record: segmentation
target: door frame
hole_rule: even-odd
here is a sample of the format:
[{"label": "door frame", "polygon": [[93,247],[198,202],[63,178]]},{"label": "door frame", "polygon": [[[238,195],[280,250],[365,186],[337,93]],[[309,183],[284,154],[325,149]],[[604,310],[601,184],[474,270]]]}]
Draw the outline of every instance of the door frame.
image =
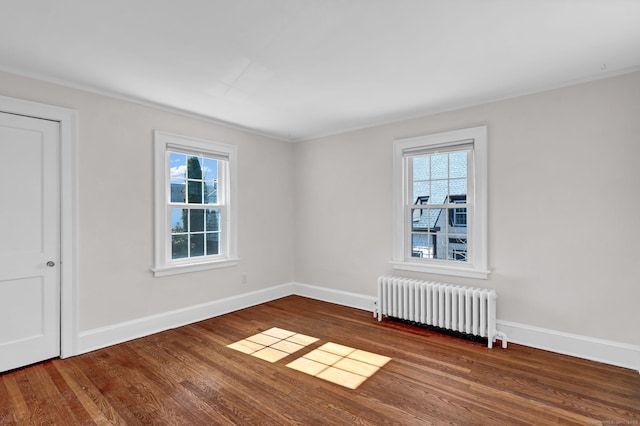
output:
[{"label": "door frame", "polygon": [[65,358],[79,353],[78,346],[79,340],[78,317],[78,250],[77,167],[77,135],[78,111],[66,108],[19,99],[0,95],[0,112],[3,112],[59,122],[60,140],[60,156],[59,160],[60,180],[60,313],[60,357]]}]

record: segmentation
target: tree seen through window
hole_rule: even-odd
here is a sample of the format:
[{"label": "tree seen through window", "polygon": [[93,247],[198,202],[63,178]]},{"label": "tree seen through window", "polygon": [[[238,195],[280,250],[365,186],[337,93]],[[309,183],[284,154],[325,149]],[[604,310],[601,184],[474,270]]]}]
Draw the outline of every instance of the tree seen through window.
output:
[{"label": "tree seen through window", "polygon": [[171,259],[177,259],[216,255],[220,253],[220,232],[221,208],[215,208],[218,203],[218,160],[202,156],[192,156],[184,153],[170,152],[170,162],[171,188],[170,195],[171,239]]}]

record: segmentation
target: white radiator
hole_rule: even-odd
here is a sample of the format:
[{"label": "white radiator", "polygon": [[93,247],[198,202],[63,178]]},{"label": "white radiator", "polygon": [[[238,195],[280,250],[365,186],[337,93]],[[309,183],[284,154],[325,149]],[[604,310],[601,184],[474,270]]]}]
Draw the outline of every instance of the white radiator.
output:
[{"label": "white radiator", "polygon": [[495,290],[482,289],[389,276],[380,276],[378,280],[378,296],[374,314],[380,322],[383,316],[391,317],[487,338],[489,349],[498,338],[502,341],[502,347],[507,348],[507,336],[502,332],[496,330],[496,302],[497,296]]}]

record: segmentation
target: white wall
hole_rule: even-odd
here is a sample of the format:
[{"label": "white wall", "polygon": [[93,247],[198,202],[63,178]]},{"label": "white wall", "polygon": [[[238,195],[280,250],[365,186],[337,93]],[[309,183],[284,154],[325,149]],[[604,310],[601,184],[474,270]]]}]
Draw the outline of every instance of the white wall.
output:
[{"label": "white wall", "polygon": [[[374,296],[376,276],[387,273],[497,289],[499,320],[635,345],[640,344],[638,305],[640,298],[640,250],[633,247],[640,239],[640,227],[635,225],[640,205],[640,72],[411,120],[295,144],[296,175],[295,278],[298,282]],[[489,263],[493,271],[488,281],[393,271],[391,267],[391,194],[392,140],[484,124],[489,128]]]},{"label": "white wall", "polygon": [[[79,331],[85,331],[159,314],[227,297],[291,282],[293,277],[293,148],[291,144],[227,128],[204,121],[95,94],[4,73],[0,73],[0,94],[79,110],[78,180],[79,184],[79,281],[80,308]],[[153,253],[153,165],[152,137],[155,129],[237,145],[239,152],[239,248],[240,264],[234,267],[156,278],[151,273]],[[241,284],[241,275],[247,273],[248,284]]]},{"label": "white wall", "polygon": [[[282,142],[125,101],[0,72],[0,94],[79,110],[79,279],[80,309],[79,330],[86,333],[80,349],[87,350],[158,330],[207,313],[300,291],[313,297],[368,302],[358,295],[374,296],[376,276],[394,272],[391,268],[391,182],[392,140],[484,124],[489,128],[489,261],[493,272],[487,281],[414,273],[397,274],[498,289],[500,320],[639,346],[637,306],[640,294],[636,269],[640,254],[632,245],[640,239],[640,228],[634,225],[640,206],[640,173],[636,165],[640,152],[640,72],[632,74],[296,144]],[[155,279],[151,273],[153,242],[152,132],[156,129],[238,145],[239,149],[239,266]],[[631,349],[633,361],[619,364],[639,366],[637,346]],[[247,272],[249,284],[241,284],[241,273]],[[293,281],[317,287],[283,285]]]}]

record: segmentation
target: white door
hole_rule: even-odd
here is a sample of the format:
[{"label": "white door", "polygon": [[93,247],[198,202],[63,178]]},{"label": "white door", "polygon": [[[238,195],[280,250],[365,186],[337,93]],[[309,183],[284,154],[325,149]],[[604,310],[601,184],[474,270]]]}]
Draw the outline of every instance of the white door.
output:
[{"label": "white door", "polygon": [[59,262],[60,254],[59,177],[59,126],[57,122],[9,114],[0,112],[0,372],[59,356],[60,352],[60,273]]}]

